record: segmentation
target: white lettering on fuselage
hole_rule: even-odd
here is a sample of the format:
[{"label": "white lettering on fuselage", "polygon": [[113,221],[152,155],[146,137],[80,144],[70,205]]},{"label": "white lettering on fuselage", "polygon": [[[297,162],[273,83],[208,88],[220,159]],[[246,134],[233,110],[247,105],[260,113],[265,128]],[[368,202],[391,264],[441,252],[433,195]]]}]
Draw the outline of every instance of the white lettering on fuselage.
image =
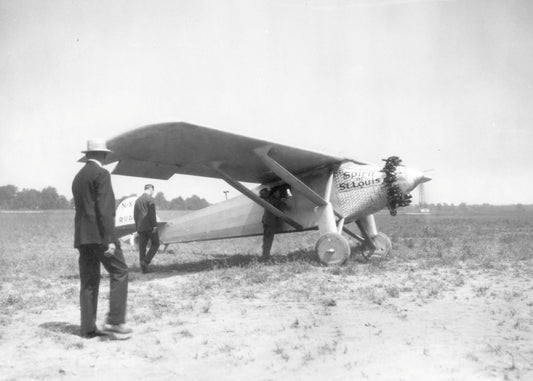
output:
[{"label": "white lettering on fuselage", "polygon": [[342,180],[349,180],[360,179],[374,176],[374,172],[372,171],[364,171],[361,170],[357,171],[349,171],[351,172],[346,171],[342,172]]},{"label": "white lettering on fuselage", "polygon": [[342,192],[354,189],[363,188],[377,185],[381,184],[382,180],[381,177],[376,177],[376,173],[373,171],[343,171],[341,175],[341,181],[338,185],[338,191]]},{"label": "white lettering on fuselage", "polygon": [[129,215],[130,216],[119,216],[118,219],[118,223],[119,225],[126,224],[131,224],[135,222],[133,216]]}]

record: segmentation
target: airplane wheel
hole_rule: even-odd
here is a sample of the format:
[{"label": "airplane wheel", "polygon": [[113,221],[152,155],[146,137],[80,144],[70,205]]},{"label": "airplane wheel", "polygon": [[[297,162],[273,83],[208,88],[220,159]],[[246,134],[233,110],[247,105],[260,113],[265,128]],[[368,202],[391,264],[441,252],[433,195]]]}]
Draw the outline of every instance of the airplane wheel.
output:
[{"label": "airplane wheel", "polygon": [[387,257],[390,253],[392,246],[391,242],[388,236],[381,232],[380,232],[373,238],[376,249],[372,250],[365,246],[362,247],[361,253],[364,259],[368,260],[370,257],[375,256],[383,259]]},{"label": "airplane wheel", "polygon": [[319,238],[316,244],[316,250],[321,262],[328,265],[341,264],[346,261],[350,254],[350,248],[348,240],[338,233],[326,233]]}]

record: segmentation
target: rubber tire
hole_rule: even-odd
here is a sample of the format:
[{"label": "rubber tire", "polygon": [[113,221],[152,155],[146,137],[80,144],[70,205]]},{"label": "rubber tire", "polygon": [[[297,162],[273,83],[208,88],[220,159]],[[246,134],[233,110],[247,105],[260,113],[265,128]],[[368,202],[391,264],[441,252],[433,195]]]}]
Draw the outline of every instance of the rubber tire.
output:
[{"label": "rubber tire", "polygon": [[392,244],[390,238],[385,234],[380,232],[373,238],[376,249],[374,250],[370,250],[367,248],[363,247],[361,253],[363,257],[368,260],[373,256],[378,256],[383,259],[387,258],[390,253],[392,248]]},{"label": "rubber tire", "polygon": [[334,265],[343,264],[347,260],[350,255],[350,248],[348,240],[340,234],[336,233],[326,233],[319,238],[315,246],[316,253],[317,253],[321,262],[327,265]]}]

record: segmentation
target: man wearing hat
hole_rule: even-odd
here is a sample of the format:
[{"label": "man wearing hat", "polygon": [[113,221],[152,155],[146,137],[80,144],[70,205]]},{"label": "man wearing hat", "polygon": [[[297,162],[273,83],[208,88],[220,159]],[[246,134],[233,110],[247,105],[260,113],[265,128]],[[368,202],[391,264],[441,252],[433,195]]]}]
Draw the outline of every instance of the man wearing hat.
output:
[{"label": "man wearing hat", "polygon": [[[110,173],[102,167],[106,156],[111,151],[107,149],[106,142],[102,140],[89,140],[85,152],[87,162],[74,178],[72,185],[75,208],[75,226],[74,247],[79,250],[80,292],[80,302],[81,318],[80,333],[82,337],[92,338],[112,333],[125,334],[131,333],[131,329],[124,327],[126,311],[128,284],[128,269],[119,243],[115,236],[115,198],[111,183]],[[96,321],[100,276],[100,262],[109,273],[110,279],[109,310],[103,330],[97,330]]]}]

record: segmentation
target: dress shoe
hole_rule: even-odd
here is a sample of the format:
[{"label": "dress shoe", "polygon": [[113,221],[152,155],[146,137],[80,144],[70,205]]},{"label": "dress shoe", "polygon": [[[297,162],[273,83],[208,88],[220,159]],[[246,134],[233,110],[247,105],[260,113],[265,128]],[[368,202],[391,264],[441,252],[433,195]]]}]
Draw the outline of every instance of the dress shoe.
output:
[{"label": "dress shoe", "polygon": [[97,337],[102,337],[109,336],[109,333],[105,332],[101,330],[96,329],[96,330],[83,334],[80,336],[83,338],[91,339]]},{"label": "dress shoe", "polygon": [[124,326],[123,324],[111,325],[113,324],[104,324],[103,329],[103,331],[108,333],[123,334],[129,334],[133,332],[133,330]]}]

